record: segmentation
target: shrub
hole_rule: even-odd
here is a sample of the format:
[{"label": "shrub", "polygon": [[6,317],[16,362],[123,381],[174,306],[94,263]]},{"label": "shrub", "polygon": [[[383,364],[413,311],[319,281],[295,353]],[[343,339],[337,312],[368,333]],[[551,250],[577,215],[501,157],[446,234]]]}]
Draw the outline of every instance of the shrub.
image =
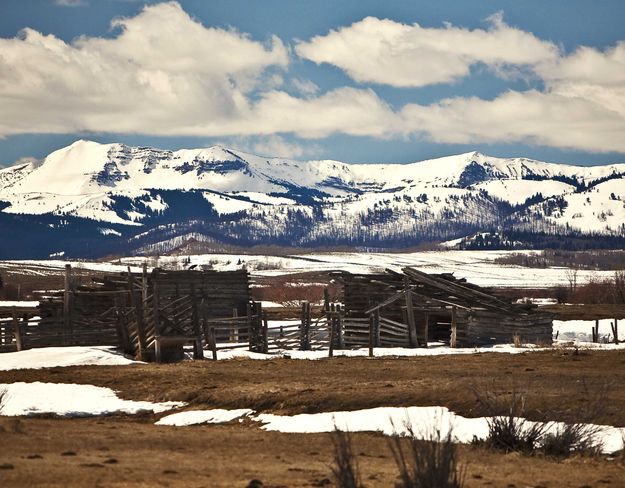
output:
[{"label": "shrub", "polygon": [[[507,452],[516,451],[530,454],[537,453],[559,457],[566,457],[573,453],[594,456],[601,453],[603,445],[598,435],[602,428],[591,423],[600,417],[605,410],[606,401],[609,384],[590,390],[584,382],[583,386],[587,400],[573,412],[578,422],[569,424],[542,421],[538,422],[529,421],[524,418],[525,406],[525,396],[513,390],[510,397],[496,396],[489,390],[474,390],[478,401],[490,415],[488,422],[488,436],[484,439],[474,440],[474,444]],[[499,415],[504,408],[507,414]],[[571,413],[571,409],[567,407],[566,411]]]},{"label": "shrub", "polygon": [[434,430],[426,434],[425,439],[418,439],[410,422],[406,422],[406,428],[408,432],[408,440],[396,434],[390,438],[389,445],[398,468],[401,481],[396,484],[396,488],[461,488],[464,484],[464,470],[459,466],[457,445],[453,442],[451,428],[446,436],[442,436],[440,430]]},{"label": "shrub", "polygon": [[[509,398],[499,397],[488,391],[484,393],[474,390],[478,401],[488,412],[488,436],[484,439],[474,440],[475,444],[507,452],[515,451],[528,453],[533,451],[540,445],[540,441],[546,429],[545,423],[527,421],[523,416],[525,411],[525,395],[513,390]],[[505,415],[499,415],[502,410],[506,411]]]},{"label": "shrub", "polygon": [[592,424],[574,423],[572,424],[559,424],[542,437],[540,450],[546,455],[558,457],[567,457],[573,452],[584,455],[595,456],[601,453],[603,445],[598,437],[601,427]]},{"label": "shrub", "polygon": [[488,436],[485,440],[476,442],[487,447],[508,452],[515,451],[519,452],[530,453],[537,449],[545,430],[545,425],[539,422],[530,422],[523,418],[510,413],[509,415],[492,417],[488,420],[488,427],[489,431]]},{"label": "shrub", "polygon": [[353,451],[352,444],[351,433],[340,431],[335,424],[335,430],[331,433],[331,437],[334,448],[334,465],[332,469],[337,488],[362,488],[359,473],[357,459]]}]

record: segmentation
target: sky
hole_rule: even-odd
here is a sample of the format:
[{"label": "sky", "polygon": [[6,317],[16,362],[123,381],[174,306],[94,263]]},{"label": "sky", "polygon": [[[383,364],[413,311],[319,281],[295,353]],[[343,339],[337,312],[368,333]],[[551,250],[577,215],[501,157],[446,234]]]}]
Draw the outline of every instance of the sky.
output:
[{"label": "sky", "polygon": [[172,149],[223,145],[261,155],[306,159],[335,159],[347,162],[409,162],[477,150],[490,156],[521,157],[583,165],[625,162],[625,1],[529,0],[520,1],[466,0],[411,1],[333,0],[181,0],[168,2],[121,0],[1,0],[0,5],[0,165],[10,165],[29,158],[39,158],[80,138]]}]

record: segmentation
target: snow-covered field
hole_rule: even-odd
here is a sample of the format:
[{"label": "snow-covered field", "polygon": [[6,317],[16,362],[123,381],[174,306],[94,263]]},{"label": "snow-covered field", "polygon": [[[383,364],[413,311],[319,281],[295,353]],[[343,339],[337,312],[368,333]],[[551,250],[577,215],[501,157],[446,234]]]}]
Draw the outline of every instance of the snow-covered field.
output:
[{"label": "snow-covered field", "polygon": [[[109,262],[73,262],[75,267],[97,271],[119,272],[126,271],[129,264],[134,272],[139,272],[145,261],[150,269],[157,267],[181,269],[185,266],[197,265],[219,270],[231,270],[246,267],[253,276],[270,276],[305,272],[341,270],[356,273],[378,272],[387,268],[398,270],[406,266],[412,266],[429,273],[454,273],[455,277],[465,278],[475,284],[486,286],[541,288],[569,284],[568,268],[554,267],[537,269],[518,266],[497,264],[493,260],[514,251],[421,251],[423,252],[401,253],[336,252],[278,256],[238,254],[209,254],[185,256],[165,256],[157,258],[129,257]],[[7,275],[23,270],[26,264],[34,276],[49,273],[58,273],[68,261],[56,260],[27,260],[23,261],[0,261],[0,266],[6,270]],[[583,284],[592,277],[609,278],[613,276],[613,271],[598,271],[578,270],[576,278],[578,284]],[[183,264],[188,257],[190,262]]]}]

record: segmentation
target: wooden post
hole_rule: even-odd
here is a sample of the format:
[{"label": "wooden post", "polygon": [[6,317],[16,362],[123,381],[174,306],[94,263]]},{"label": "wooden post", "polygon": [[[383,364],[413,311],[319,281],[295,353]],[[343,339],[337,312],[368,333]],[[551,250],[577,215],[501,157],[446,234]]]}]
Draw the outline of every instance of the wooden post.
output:
[{"label": "wooden post", "polygon": [[325,287],[324,290],[324,311],[329,311],[329,303],[330,305],[329,298],[329,292],[327,287]]},{"label": "wooden post", "polygon": [[14,334],[16,345],[16,350],[20,352],[23,348],[22,336],[20,328],[19,320],[16,308],[14,306],[12,309],[12,317],[14,330]]},{"label": "wooden post", "polygon": [[450,347],[452,348],[456,348],[457,346],[457,309],[454,305],[454,307],[452,307],[451,318],[451,326]]},{"label": "wooden post", "polygon": [[212,352],[212,358],[215,362],[217,359],[217,353],[216,338],[215,329],[214,327],[210,327],[209,332],[209,342],[210,348]]},{"label": "wooden post", "polygon": [[592,336],[592,342],[595,343],[596,341],[596,331],[595,326],[592,326],[591,330]]},{"label": "wooden post", "polygon": [[148,287],[147,268],[147,264],[148,263],[144,262],[142,268],[142,300],[144,308],[147,307]]},{"label": "wooden post", "polygon": [[326,318],[328,322],[330,333],[330,342],[333,356],[334,347],[338,346],[340,349],[339,340],[339,331],[337,328],[337,304],[333,303],[329,303],[328,308],[326,312]]},{"label": "wooden post", "polygon": [[71,333],[70,329],[71,327],[70,293],[71,283],[71,264],[66,264],[65,267],[64,284],[63,307],[63,344],[67,346],[68,338]]},{"label": "wooden post", "polygon": [[369,357],[373,357],[374,355],[374,336],[375,320],[374,315],[372,312],[369,317]]},{"label": "wooden post", "polygon": [[597,318],[595,321],[595,338],[594,342],[598,343],[599,341],[599,321]]},{"label": "wooden post", "polygon": [[161,337],[155,337],[154,342],[154,348],[155,353],[154,356],[154,361],[157,363],[161,363],[162,359],[161,345],[160,338]]},{"label": "wooden post", "polygon": [[419,343],[417,336],[416,323],[415,318],[411,290],[410,292],[408,279],[405,276],[404,281],[404,290],[406,305],[406,315],[408,323],[409,335],[409,343],[410,347],[418,347]]},{"label": "wooden post", "polygon": [[[147,348],[147,344],[142,314],[136,299],[134,291],[134,280],[128,265],[128,272],[127,276],[129,295],[131,306],[135,312],[135,318],[137,326],[138,347],[137,356],[138,360],[143,360],[144,352]],[[157,315],[158,309],[158,300],[156,292],[156,282],[154,285],[154,303],[155,311],[154,315],[155,325],[154,324],[155,332],[155,351],[160,348],[158,341],[158,331],[157,333],[158,323]]]},{"label": "wooden post", "polygon": [[263,311],[262,318],[262,345],[263,343],[262,351],[265,355],[269,353],[268,332],[268,320],[267,315],[265,311]]},{"label": "wooden post", "polygon": [[[252,318],[253,313],[253,309],[252,305],[249,301],[246,305],[246,321],[248,333],[248,349],[251,351],[257,351],[257,343],[255,342],[257,339],[256,335],[257,330],[254,330]],[[235,325],[236,329],[235,341],[238,342],[238,326]]]},{"label": "wooden post", "polygon": [[429,313],[425,311],[425,315],[424,320],[425,321],[424,330],[423,347],[427,348],[428,346],[429,332]]},{"label": "wooden post", "polygon": [[611,325],[612,331],[613,332],[614,344],[619,344],[618,327],[618,319],[615,318]]},{"label": "wooden post", "polygon": [[114,297],[114,303],[116,318],[116,328],[119,346],[122,351],[129,353],[132,349],[132,345],[128,335],[127,325],[123,322],[123,316],[121,310],[120,302],[120,298],[117,294]]},{"label": "wooden post", "polygon": [[308,301],[303,301],[302,304],[301,318],[300,329],[300,350],[306,351],[310,349],[310,305]]},{"label": "wooden post", "polygon": [[333,357],[334,347],[335,325],[335,321],[333,315],[329,314],[326,315],[326,319],[328,323],[329,327],[329,346],[328,355],[329,357]]},{"label": "wooden post", "polygon": [[201,330],[200,326],[198,309],[197,304],[197,299],[195,291],[195,287],[191,283],[191,293],[192,317],[192,322],[193,332],[195,336],[194,345],[194,359],[203,359],[203,352],[201,338]]},{"label": "wooden post", "polygon": [[380,347],[380,309],[377,309],[373,311],[373,341],[374,347]]},{"label": "wooden post", "polygon": [[[235,325],[234,326],[230,328],[229,335],[229,341],[232,342],[238,342],[238,328],[235,323]],[[238,310],[237,308],[233,308],[232,313],[232,317],[237,319],[238,315]]]},{"label": "wooden post", "polygon": [[345,348],[344,341],[343,327],[342,316],[343,318],[342,310],[343,310],[341,305],[337,304],[336,310],[336,314],[335,318],[336,324],[335,328],[338,330],[338,346],[341,350]]}]

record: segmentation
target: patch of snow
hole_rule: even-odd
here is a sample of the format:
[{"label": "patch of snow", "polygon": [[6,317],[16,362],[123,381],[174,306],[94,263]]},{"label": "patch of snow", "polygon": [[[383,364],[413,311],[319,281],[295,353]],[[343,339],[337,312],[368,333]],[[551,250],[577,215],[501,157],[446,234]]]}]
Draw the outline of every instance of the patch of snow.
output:
[{"label": "patch of snow", "polygon": [[51,347],[31,349],[15,352],[1,353],[0,358],[0,371],[23,369],[34,369],[88,365],[114,366],[121,365],[135,364],[139,363],[115,352],[115,347],[99,346],[69,346],[67,347]]},{"label": "patch of snow", "polygon": [[31,308],[35,308],[39,305],[39,301],[0,301],[0,307],[10,307]]},{"label": "patch of snow", "polygon": [[[558,334],[558,341],[574,341],[580,343],[592,343],[592,329],[596,324],[595,320],[571,320],[567,321],[553,320],[553,330],[554,338]],[[610,319],[599,320],[599,343],[605,343],[612,342],[614,338],[611,327],[614,320]],[[625,320],[619,320],[619,328],[618,333],[619,337],[619,341],[625,341]]]},{"label": "patch of snow", "polygon": [[[423,407],[381,407],[351,411],[339,411],[292,415],[256,414],[250,409],[227,410],[219,409],[182,412],[169,415],[159,420],[155,425],[187,426],[208,423],[224,423],[246,416],[252,420],[261,423],[264,430],[286,433],[323,433],[338,430],[352,432],[380,432],[386,435],[409,435],[411,429],[417,438],[429,439],[432,433],[439,431],[442,439],[450,434],[453,441],[459,443],[471,443],[475,438],[482,439],[488,436],[490,417],[469,418],[456,414],[445,407],[437,406]],[[590,424],[597,429],[596,439],[602,443],[602,451],[609,454],[624,448],[622,439],[625,435],[625,428]],[[566,424],[560,422],[548,422],[545,432],[554,432]],[[527,421],[527,428],[531,427],[535,422]]]},{"label": "patch of snow", "polygon": [[0,391],[4,391],[4,401],[0,409],[0,415],[9,416],[23,416],[47,413],[68,417],[95,416],[119,412],[133,414],[143,411],[149,411],[157,413],[184,405],[180,402],[169,402],[155,403],[143,401],[133,401],[120,399],[112,389],[88,385],[49,383],[36,382],[30,383],[19,382],[9,384],[0,384]]},{"label": "patch of snow", "polygon": [[180,426],[185,426],[210,423],[223,423],[232,421],[236,419],[253,413],[253,410],[247,409],[223,410],[225,409],[212,409],[210,410],[197,410],[180,412],[165,416],[155,423],[155,425]]}]

